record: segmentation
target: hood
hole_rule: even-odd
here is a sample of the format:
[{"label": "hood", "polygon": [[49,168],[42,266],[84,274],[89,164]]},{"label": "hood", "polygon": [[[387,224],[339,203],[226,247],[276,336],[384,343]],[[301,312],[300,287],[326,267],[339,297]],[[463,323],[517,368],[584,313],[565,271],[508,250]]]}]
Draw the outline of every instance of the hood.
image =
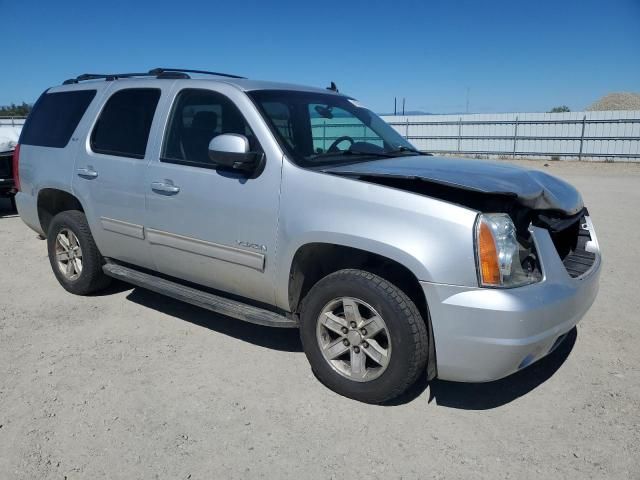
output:
[{"label": "hood", "polygon": [[406,156],[365,162],[349,165],[326,167],[321,170],[327,173],[361,177],[375,177],[418,180],[435,183],[455,188],[479,193],[515,196],[520,204],[534,210],[556,210],[572,216],[583,208],[583,202],[580,193],[570,184],[544,172],[526,169],[503,162],[499,162],[432,156]]}]

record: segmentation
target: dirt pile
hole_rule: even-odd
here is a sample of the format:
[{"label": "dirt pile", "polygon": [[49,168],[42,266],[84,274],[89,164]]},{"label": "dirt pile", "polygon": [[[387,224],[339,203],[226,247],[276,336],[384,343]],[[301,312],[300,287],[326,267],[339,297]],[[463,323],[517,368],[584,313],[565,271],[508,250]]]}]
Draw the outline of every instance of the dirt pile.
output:
[{"label": "dirt pile", "polygon": [[628,92],[622,92],[618,93],[611,93],[604,96],[602,98],[595,102],[586,109],[588,111],[598,111],[621,110],[640,110],[640,94]]}]

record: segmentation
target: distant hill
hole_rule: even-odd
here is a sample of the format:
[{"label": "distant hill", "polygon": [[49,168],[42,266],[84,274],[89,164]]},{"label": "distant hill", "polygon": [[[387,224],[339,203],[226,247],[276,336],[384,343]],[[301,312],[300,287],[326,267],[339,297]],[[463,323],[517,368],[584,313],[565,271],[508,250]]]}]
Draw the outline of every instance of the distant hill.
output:
[{"label": "distant hill", "polygon": [[595,102],[586,109],[588,111],[598,111],[621,110],[640,110],[640,94],[628,92],[621,92],[617,93],[611,93],[604,96],[602,98]]}]

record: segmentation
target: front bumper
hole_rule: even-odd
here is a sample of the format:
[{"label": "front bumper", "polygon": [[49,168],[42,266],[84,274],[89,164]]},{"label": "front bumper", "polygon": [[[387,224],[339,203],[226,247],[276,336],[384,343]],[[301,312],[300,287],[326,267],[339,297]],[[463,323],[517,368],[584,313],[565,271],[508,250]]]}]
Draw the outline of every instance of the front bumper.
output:
[{"label": "front bumper", "polygon": [[571,278],[561,260],[548,232],[542,228],[533,227],[532,232],[543,271],[543,280],[536,284],[510,289],[492,289],[421,282],[429,306],[436,352],[438,377],[447,380],[471,382],[485,382],[499,379],[509,375],[547,355],[556,345],[556,340],[574,327],[592,305],[598,292],[601,256],[593,227],[589,220],[589,228],[596,260],[590,270],[580,277]]}]

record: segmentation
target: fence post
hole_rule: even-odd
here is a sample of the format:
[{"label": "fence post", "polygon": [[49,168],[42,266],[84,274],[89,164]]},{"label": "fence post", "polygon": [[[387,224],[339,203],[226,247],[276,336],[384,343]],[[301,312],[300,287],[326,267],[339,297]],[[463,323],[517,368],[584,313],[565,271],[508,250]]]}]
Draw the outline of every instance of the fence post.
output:
[{"label": "fence post", "polygon": [[462,117],[459,117],[458,126],[458,132],[457,147],[457,151],[460,152],[461,146],[461,142],[462,122]]},{"label": "fence post", "polygon": [[406,121],[406,126],[405,139],[408,140],[409,126],[409,120],[407,116]]},{"label": "fence post", "polygon": [[512,158],[516,158],[517,137],[518,133],[518,126],[519,118],[520,117],[516,116],[515,123],[514,131],[513,144],[513,151]]},{"label": "fence post", "polygon": [[579,161],[581,161],[583,150],[583,144],[585,131],[586,119],[586,113],[583,117],[581,135],[579,149],[579,153],[578,157]]}]

